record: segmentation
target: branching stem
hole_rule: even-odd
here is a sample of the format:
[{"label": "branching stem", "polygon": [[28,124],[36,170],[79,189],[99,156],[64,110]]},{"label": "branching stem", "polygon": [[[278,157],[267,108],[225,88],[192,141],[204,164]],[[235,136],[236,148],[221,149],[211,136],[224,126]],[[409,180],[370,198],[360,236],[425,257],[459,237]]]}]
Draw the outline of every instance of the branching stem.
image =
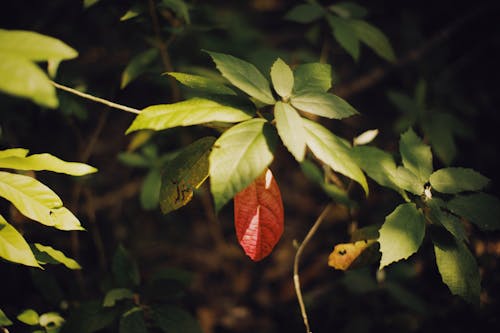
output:
[{"label": "branching stem", "polygon": [[295,290],[297,295],[297,299],[299,304],[305,327],[306,327],[306,333],[312,333],[310,327],[306,310],[301,290],[299,274],[299,267],[300,259],[305,247],[310,240],[314,235],[323,221],[324,219],[333,207],[333,204],[328,204],[323,210],[315,222],[298,248],[294,259],[293,274],[293,278]]},{"label": "branching stem", "polygon": [[53,81],[50,81],[52,85],[53,85],[57,88],[89,100],[106,105],[106,106],[128,112],[136,114],[142,113],[140,110],[123,105],[112,102],[86,93],[81,92],[77,90],[60,84]]}]

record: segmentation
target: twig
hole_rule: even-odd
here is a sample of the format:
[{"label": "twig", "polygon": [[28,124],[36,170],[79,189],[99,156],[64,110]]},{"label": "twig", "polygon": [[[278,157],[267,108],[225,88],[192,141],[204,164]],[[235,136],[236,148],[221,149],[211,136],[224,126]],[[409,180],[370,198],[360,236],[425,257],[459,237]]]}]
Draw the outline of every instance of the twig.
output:
[{"label": "twig", "polygon": [[92,101],[103,104],[112,108],[132,113],[137,114],[141,113],[141,110],[140,110],[123,105],[112,102],[86,93],[81,92],[77,90],[52,81],[50,81],[52,85],[59,89],[60,89],[73,94]]},{"label": "twig", "polygon": [[301,244],[297,250],[294,260],[293,273],[293,279],[298,301],[306,330],[306,333],[312,333],[310,329],[308,318],[304,303],[300,285],[299,268],[300,258],[305,247],[309,241],[313,236],[326,216],[333,207],[333,203],[326,206],[309,231]]}]

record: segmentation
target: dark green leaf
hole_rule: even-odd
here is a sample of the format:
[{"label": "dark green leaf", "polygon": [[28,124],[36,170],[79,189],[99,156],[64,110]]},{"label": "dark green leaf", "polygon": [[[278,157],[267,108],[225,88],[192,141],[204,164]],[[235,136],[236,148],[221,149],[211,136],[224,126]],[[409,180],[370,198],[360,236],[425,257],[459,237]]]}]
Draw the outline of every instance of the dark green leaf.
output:
[{"label": "dark green leaf", "polygon": [[393,178],[397,168],[393,157],[388,153],[375,147],[367,146],[355,146],[352,150],[352,155],[357,165],[359,165],[363,171],[365,171],[369,177],[376,181],[380,185],[393,189],[399,192],[400,188],[395,182]]},{"label": "dark green leaf", "polygon": [[173,159],[165,165],[161,181],[160,200],[161,211],[166,214],[187,204],[192,198],[195,189],[199,188],[209,175],[209,156],[215,141],[215,137],[205,137],[198,140],[186,147]]},{"label": "dark green leaf", "polygon": [[331,88],[332,84],[331,66],[329,64],[315,63],[311,63],[307,64],[303,64],[296,67],[293,72],[294,74],[294,84],[293,91],[297,94],[304,91],[313,91],[326,92]]},{"label": "dark green leaf", "polygon": [[401,113],[414,115],[416,117],[420,112],[419,106],[417,104],[412,98],[405,94],[394,91],[390,91],[386,94],[391,103],[394,104]]},{"label": "dark green leaf", "polygon": [[484,188],[490,180],[472,169],[466,168],[443,168],[432,173],[429,179],[434,190],[443,193],[453,194],[468,191],[478,191]]},{"label": "dark green leaf", "polygon": [[313,163],[305,159],[300,163],[301,171],[305,174],[307,178],[319,185],[327,195],[337,202],[343,204],[350,206],[354,203],[349,199],[347,192],[334,184],[328,183],[325,182],[325,178],[319,168]]},{"label": "dark green leaf", "polygon": [[233,90],[222,83],[218,82],[213,79],[205,77],[198,75],[183,73],[175,72],[169,72],[165,73],[173,77],[182,84],[190,88],[204,92],[210,94],[233,95],[237,95]]},{"label": "dark green leaf", "polygon": [[129,289],[125,288],[116,288],[107,292],[104,298],[102,306],[105,307],[111,307],[115,306],[116,302],[121,300],[128,299],[133,299],[134,295],[133,291]]},{"label": "dark green leaf", "polygon": [[365,17],[368,13],[365,7],[353,2],[339,2],[328,7],[331,11],[342,17],[347,18],[361,18]]},{"label": "dark green leaf", "polygon": [[111,325],[120,314],[119,309],[115,308],[103,308],[98,301],[84,302],[77,308],[72,313],[66,322],[62,327],[60,333],[91,333],[99,331]]},{"label": "dark green leaf", "polygon": [[237,125],[226,131],[216,142],[213,150],[209,157],[210,165],[210,175],[211,191],[214,198],[216,211],[218,211],[231,199],[239,192],[248,186],[259,176],[263,173],[273,160],[275,147],[277,136],[275,130],[268,122],[263,119],[252,119]]},{"label": "dark green leaf", "polygon": [[164,305],[162,306],[157,306],[153,308],[153,318],[155,322],[162,331],[166,333],[178,332],[187,333],[203,333],[196,319],[192,317],[189,313],[180,308],[168,305]]},{"label": "dark green leaf", "polygon": [[137,264],[131,257],[124,247],[120,245],[117,249],[113,257],[112,264],[112,270],[113,276],[117,286],[125,288],[129,287],[133,287],[139,285],[140,281],[140,276]]},{"label": "dark green leaf", "polygon": [[276,121],[276,127],[281,138],[284,144],[292,154],[298,162],[302,161],[305,155],[306,149],[306,136],[301,117],[296,110],[287,103],[277,102],[274,109],[274,113]]},{"label": "dark green leaf", "polygon": [[399,147],[404,167],[405,167],[417,176],[422,185],[428,181],[433,170],[432,161],[432,155],[430,147],[424,144],[420,138],[419,138],[411,128],[401,135],[400,143]]},{"label": "dark green leaf", "polygon": [[428,138],[434,152],[437,156],[445,165],[449,165],[455,158],[457,153],[457,149],[454,138],[454,132],[458,126],[463,126],[459,120],[450,114],[440,113],[433,113],[431,117],[422,122],[422,126],[425,133]]},{"label": "dark green leaf", "polygon": [[269,82],[258,70],[255,66],[245,61],[232,56],[220,53],[212,52],[207,52],[212,58],[221,74],[235,86],[252,97],[267,105],[274,104],[275,101],[271,92]]},{"label": "dark green leaf", "polygon": [[122,73],[121,78],[121,83],[120,85],[121,89],[125,88],[129,83],[145,72],[158,57],[159,55],[158,49],[152,48],[137,55],[131,59],[127,66]]},{"label": "dark green leaf", "polygon": [[477,225],[482,230],[500,230],[500,200],[493,196],[483,193],[475,193],[468,195],[459,195],[449,201],[447,207],[450,211],[464,218]]},{"label": "dark green leaf", "polygon": [[383,254],[380,262],[380,269],[392,263],[402,259],[406,259],[417,251],[421,244],[425,233],[425,220],[422,212],[418,209],[414,203],[406,203],[398,206],[391,214],[387,216],[384,223],[379,231],[380,235],[378,240],[380,244],[380,252]]},{"label": "dark green leaf", "polygon": [[128,152],[124,153],[121,153],[117,156],[119,161],[129,166],[134,167],[144,168],[148,168],[152,166],[152,161],[151,161],[144,156],[138,153]]},{"label": "dark green leaf", "polygon": [[2,310],[1,308],[0,311],[0,326],[8,326],[12,325],[12,321],[9,320],[9,319]]},{"label": "dark green leaf", "polygon": [[296,94],[291,97],[290,102],[294,107],[302,111],[329,118],[342,119],[359,113],[352,106],[341,98],[332,94],[314,91],[308,91]]},{"label": "dark green leaf", "polygon": [[396,60],[396,56],[388,39],[383,32],[374,26],[365,21],[361,20],[356,20],[352,19],[354,20],[349,20],[349,23],[359,39],[369,47],[377,54],[381,57],[388,61],[393,62]]},{"label": "dark green leaf", "polygon": [[280,96],[284,98],[288,98],[291,94],[294,86],[294,76],[292,71],[290,67],[282,60],[279,57],[274,63],[271,68],[271,77],[274,89],[278,94]]},{"label": "dark green leaf", "polygon": [[171,9],[175,12],[176,16],[182,19],[188,24],[190,24],[189,8],[185,1],[181,0],[161,0],[161,4],[166,7]]},{"label": "dark green leaf", "polygon": [[144,314],[142,308],[138,307],[134,307],[123,314],[120,319],[119,328],[119,333],[147,333],[148,331],[144,318]]},{"label": "dark green leaf", "polygon": [[300,4],[294,7],[285,15],[285,19],[296,22],[301,23],[309,23],[318,19],[323,16],[325,12],[323,8],[317,4],[313,3],[306,4]]},{"label": "dark green leaf", "polygon": [[148,173],[143,181],[141,189],[140,196],[141,207],[146,210],[153,210],[158,206],[160,194],[161,184],[161,174],[159,169],[153,168]]},{"label": "dark green leaf", "polygon": [[327,15],[327,20],[332,30],[333,35],[340,45],[352,56],[354,60],[358,60],[360,52],[360,42],[356,32],[349,23],[349,21],[345,19],[339,17],[335,17],[331,15]]},{"label": "dark green leaf", "polygon": [[461,241],[467,239],[465,228],[463,223],[455,216],[443,210],[446,206],[446,204],[443,200],[435,198],[426,201],[427,205],[429,208],[429,217],[434,224],[441,225],[457,239]]}]

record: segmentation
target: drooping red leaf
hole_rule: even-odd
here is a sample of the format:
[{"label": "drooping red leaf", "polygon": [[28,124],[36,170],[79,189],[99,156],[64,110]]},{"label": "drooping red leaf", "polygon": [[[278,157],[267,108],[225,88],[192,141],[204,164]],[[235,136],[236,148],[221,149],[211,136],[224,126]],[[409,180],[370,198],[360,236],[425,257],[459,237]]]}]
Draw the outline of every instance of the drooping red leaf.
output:
[{"label": "drooping red leaf", "polygon": [[257,261],[261,260],[270,254],[272,250],[279,240],[283,232],[284,224],[284,212],[283,205],[279,188],[270,170],[268,169],[246,188],[237,194],[234,198],[234,205],[235,227],[238,240],[245,252],[253,261]]}]

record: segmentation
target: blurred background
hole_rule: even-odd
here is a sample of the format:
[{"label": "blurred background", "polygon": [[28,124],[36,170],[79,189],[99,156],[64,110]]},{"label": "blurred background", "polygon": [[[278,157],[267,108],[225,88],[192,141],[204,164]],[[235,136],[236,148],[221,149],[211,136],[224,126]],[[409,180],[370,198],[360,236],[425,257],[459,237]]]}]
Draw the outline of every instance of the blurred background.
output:
[{"label": "blurred background", "polygon": [[[370,128],[381,131],[373,145],[397,153],[399,134],[411,126],[425,139],[433,138],[435,168],[451,165],[473,168],[492,179],[487,192],[499,196],[498,160],[500,27],[498,21],[500,6],[496,1],[356,1],[364,10],[358,16],[381,30],[389,39],[396,57],[391,62],[363,43],[357,60],[339,43],[328,21],[299,6],[311,2],[276,0],[222,1],[95,1],[53,0],[49,1],[11,1],[1,4],[0,28],[37,31],[60,39],[80,52],[78,58],[61,64],[55,81],[119,103],[140,109],[153,104],[172,103],[191,95],[162,72],[175,71],[215,75],[215,67],[204,50],[228,53],[253,63],[266,74],[277,56],[291,65],[321,61],[331,64],[334,72],[333,92],[349,101],[362,115],[342,121],[321,121],[336,134],[350,140]],[[330,198],[320,188],[306,178],[292,156],[284,149],[279,150],[271,167],[281,189],[285,208],[285,232],[271,256],[256,264],[247,258],[235,239],[231,203],[215,216],[207,184],[201,187],[190,204],[164,217],[157,206],[162,167],[176,150],[205,135],[218,135],[213,129],[199,127],[177,128],[155,133],[123,134],[135,116],[59,91],[60,107],[56,110],[43,109],[27,101],[0,94],[0,148],[25,147],[33,153],[48,152],[66,160],[86,162],[100,169],[98,173],[82,179],[37,172],[37,177],[54,189],[85,226],[87,232],[66,232],[47,230],[25,219],[1,201],[2,212],[32,242],[50,243],[78,261],[84,270],[73,272],[57,266],[40,271],[2,262],[0,266],[0,307],[7,313],[17,313],[26,307],[63,313],[76,332],[117,332],[117,315],[97,311],[95,305],[111,287],[132,285],[145,300],[172,303],[196,317],[204,333],[241,332],[304,332],[304,328],[293,287],[292,269],[295,252],[294,240],[301,241]],[[371,196],[353,195],[358,207],[350,213],[343,205],[336,206],[307,247],[301,263],[302,286],[313,332],[369,332],[380,329],[389,332],[469,332],[477,328],[500,329],[500,233],[483,233],[469,225],[470,248],[477,258],[482,278],[481,306],[479,310],[450,294],[437,271],[430,242],[425,242],[417,255],[377,273],[377,263],[342,273],[327,266],[327,258],[335,244],[349,241],[349,229],[381,223],[401,200],[397,195],[370,182]],[[81,324],[84,319],[104,324],[91,327]],[[331,1],[317,1],[324,8],[338,3]],[[88,318],[82,315],[84,306],[90,309]],[[117,275],[130,274],[122,282]]]}]

